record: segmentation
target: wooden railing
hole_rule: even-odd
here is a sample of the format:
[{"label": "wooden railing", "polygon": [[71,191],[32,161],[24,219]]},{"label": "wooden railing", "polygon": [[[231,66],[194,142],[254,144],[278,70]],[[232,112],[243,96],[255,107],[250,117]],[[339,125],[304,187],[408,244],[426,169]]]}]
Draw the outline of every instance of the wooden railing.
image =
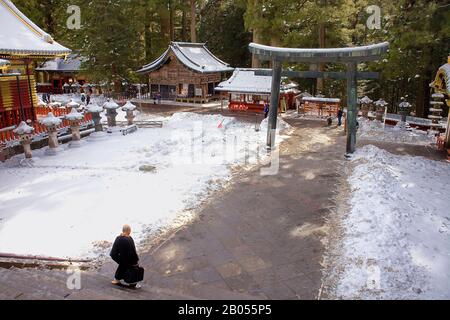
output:
[{"label": "wooden railing", "polygon": [[[19,140],[19,136],[13,132],[16,127],[14,126],[12,127],[0,129],[0,143],[4,144]],[[43,125],[36,121],[36,122],[28,125],[32,126],[35,129],[34,136],[38,136],[39,135],[47,132],[47,128]],[[69,127],[70,125],[69,121],[61,117],[65,115],[54,115],[62,118],[62,122],[59,129],[63,129]],[[82,122],[81,121],[81,125],[85,125],[92,121],[92,114],[86,113]],[[53,110],[48,112],[54,112]],[[62,110],[61,108],[57,110]],[[45,115],[49,114],[47,112]]]}]

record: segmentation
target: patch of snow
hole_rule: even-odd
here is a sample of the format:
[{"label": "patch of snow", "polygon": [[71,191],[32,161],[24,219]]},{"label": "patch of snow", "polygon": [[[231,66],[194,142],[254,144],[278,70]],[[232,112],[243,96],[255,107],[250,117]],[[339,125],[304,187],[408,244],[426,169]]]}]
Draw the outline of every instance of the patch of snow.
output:
[{"label": "patch of snow", "polygon": [[119,108],[119,105],[115,102],[113,101],[115,100],[111,100],[109,101],[108,101],[102,106],[106,109],[114,109],[114,110]]},{"label": "patch of snow", "polygon": [[[139,247],[146,238],[177,223],[183,223],[193,215],[188,212],[198,207],[211,191],[220,190],[231,178],[233,166],[252,166],[260,161],[266,161],[265,134],[255,131],[254,124],[239,121],[234,118],[217,115],[203,115],[191,113],[178,113],[164,120],[163,129],[141,129],[130,135],[108,135],[101,141],[87,139],[81,148],[72,149],[65,145],[61,146],[61,150],[53,157],[46,156],[43,149],[33,151],[34,160],[32,168],[23,168],[19,164],[23,156],[19,155],[0,165],[0,252],[67,257],[95,257],[109,250],[111,243],[120,232],[122,225],[128,223],[133,227],[133,235]],[[155,167],[154,172],[141,172],[142,166]]]},{"label": "patch of snow", "polygon": [[366,146],[357,151],[352,160],[355,167],[349,179],[352,192],[350,201],[351,211],[343,220],[344,234],[342,245],[342,255],[338,257],[336,268],[342,270],[335,293],[338,298],[351,299],[450,299],[450,216],[448,196],[448,184],[450,180],[450,167],[448,163],[429,160],[423,157],[401,156],[394,155],[373,146]]},{"label": "patch of snow", "polygon": [[74,108],[72,108],[71,112],[67,115],[65,117],[67,120],[72,121],[82,120],[84,117],[84,115],[80,113]]},{"label": "patch of snow", "polygon": [[80,104],[76,102],[72,99],[67,105],[68,107],[73,108],[77,108],[81,105]]},{"label": "patch of snow", "polygon": [[360,98],[360,103],[363,104],[370,104],[374,101],[372,100],[367,96],[366,96],[364,97],[361,99]]},{"label": "patch of snow", "polygon": [[396,126],[385,125],[381,122],[376,120],[372,121],[362,118],[357,119],[359,123],[358,138],[371,141],[377,141],[409,144],[422,145],[429,145],[436,142],[435,136],[424,131],[418,130],[413,128],[409,131],[401,128],[401,122]]},{"label": "patch of snow", "polygon": [[133,104],[129,101],[127,101],[127,102],[122,108],[123,111],[133,111],[137,109],[137,106]]},{"label": "patch of snow", "polygon": [[28,125],[27,124],[26,122],[22,121],[18,127],[13,131],[16,134],[21,135],[26,134],[30,134],[34,132],[34,128]]},{"label": "patch of snow", "polygon": [[89,104],[86,109],[88,111],[86,112],[95,113],[99,113],[104,111],[103,107],[102,107],[97,104]]},{"label": "patch of snow", "polygon": [[42,118],[38,121],[43,125],[48,127],[51,126],[57,126],[61,124],[62,120],[54,116],[54,115],[51,111],[45,118]]}]

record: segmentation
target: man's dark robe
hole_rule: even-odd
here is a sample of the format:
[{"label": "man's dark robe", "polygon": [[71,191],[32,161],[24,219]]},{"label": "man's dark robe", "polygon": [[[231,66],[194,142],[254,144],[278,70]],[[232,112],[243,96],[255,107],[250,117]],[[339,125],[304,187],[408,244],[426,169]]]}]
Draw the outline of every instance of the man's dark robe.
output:
[{"label": "man's dark robe", "polygon": [[130,237],[122,236],[118,236],[115,241],[112,249],[110,255],[115,262],[119,264],[118,268],[115,275],[115,280],[124,280],[124,274],[127,269],[138,264],[139,260],[136,250],[134,240]]}]

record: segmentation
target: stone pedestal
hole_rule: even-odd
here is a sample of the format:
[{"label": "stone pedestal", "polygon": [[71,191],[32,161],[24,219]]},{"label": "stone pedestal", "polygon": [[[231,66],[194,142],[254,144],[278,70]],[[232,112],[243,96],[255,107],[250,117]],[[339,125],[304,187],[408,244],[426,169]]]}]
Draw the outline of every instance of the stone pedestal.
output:
[{"label": "stone pedestal", "polygon": [[103,126],[101,122],[101,117],[100,112],[92,112],[92,117],[94,124],[95,132],[103,132]]},{"label": "stone pedestal", "polygon": [[107,119],[108,127],[116,127],[117,125],[116,121],[116,117],[118,114],[116,110],[114,109],[107,109]]},{"label": "stone pedestal", "polygon": [[126,113],[126,117],[128,126],[132,126],[134,124],[133,122],[135,117],[134,112],[134,111],[127,110]]}]

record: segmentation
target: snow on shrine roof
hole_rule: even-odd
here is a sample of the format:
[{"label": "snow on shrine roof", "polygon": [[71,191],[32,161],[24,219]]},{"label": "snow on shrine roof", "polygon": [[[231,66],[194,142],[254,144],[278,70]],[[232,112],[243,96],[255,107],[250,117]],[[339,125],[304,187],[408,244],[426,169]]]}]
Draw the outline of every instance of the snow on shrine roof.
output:
[{"label": "snow on shrine roof", "polygon": [[47,61],[43,63],[41,67],[36,68],[36,71],[42,71],[65,72],[76,72],[80,71],[82,63],[84,59],[80,56],[76,54],[71,54],[65,59],[61,58],[57,58],[53,60]]},{"label": "snow on shrine roof", "polygon": [[2,67],[10,65],[10,62],[7,60],[0,59],[0,67]]},{"label": "snow on shrine roof", "polygon": [[255,71],[263,69],[257,69],[237,68],[229,79],[220,83],[215,89],[217,91],[235,92],[244,93],[250,93],[271,94],[271,88],[272,76],[255,75]]},{"label": "snow on shrine roof", "polygon": [[340,103],[341,101],[340,99],[336,98],[331,98],[313,97],[303,97],[302,99],[303,101],[316,102],[333,103]]},{"label": "snow on shrine roof", "polygon": [[21,55],[44,56],[44,57],[63,56],[69,54],[71,50],[54,41],[48,34],[30,20],[9,0],[0,0],[0,55],[11,56]]},{"label": "snow on shrine roof", "polygon": [[202,43],[194,43],[172,42],[167,50],[163,54],[163,55],[153,62],[147,65],[143,66],[144,67],[136,72],[141,73],[148,73],[158,69],[163,66],[168,59],[171,51],[181,63],[189,69],[196,72],[203,73],[227,72],[235,70],[227,64],[216,57],[206,48],[206,44]]},{"label": "snow on shrine roof", "polygon": [[442,69],[446,76],[447,93],[448,92],[450,92],[450,63],[447,63],[440,67],[441,71]]}]

